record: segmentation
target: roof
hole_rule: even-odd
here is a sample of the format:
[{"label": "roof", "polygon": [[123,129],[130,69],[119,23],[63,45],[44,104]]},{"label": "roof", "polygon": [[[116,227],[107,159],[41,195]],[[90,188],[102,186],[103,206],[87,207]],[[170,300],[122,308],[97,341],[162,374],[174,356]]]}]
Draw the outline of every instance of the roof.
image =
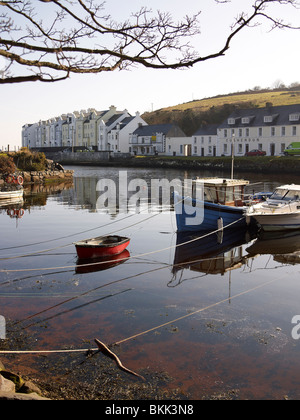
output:
[{"label": "roof", "polygon": [[[218,128],[229,128],[258,126],[262,127],[264,126],[285,125],[289,125],[300,124],[300,119],[292,121],[290,119],[291,114],[300,114],[300,104],[294,104],[296,105],[275,106],[271,106],[263,108],[238,109],[231,113],[230,116],[219,125]],[[231,124],[229,124],[229,120],[233,120]],[[269,120],[265,119],[265,117],[269,117]]]},{"label": "roof", "polygon": [[223,178],[211,177],[209,178],[196,178],[195,182],[201,182],[205,184],[203,185],[218,186],[222,185],[225,186],[231,186],[246,185],[250,184],[248,180],[238,179],[229,179]]},{"label": "roof", "polygon": [[198,136],[203,135],[201,136],[208,135],[217,135],[217,129],[219,126],[219,124],[211,124],[209,125],[204,125],[199,128],[193,135],[194,136]]},{"label": "roof", "polygon": [[300,185],[290,184],[288,185],[283,185],[276,188],[277,189],[279,189],[292,190],[292,191],[297,190],[299,191],[300,189]]},{"label": "roof", "polygon": [[121,115],[119,114],[115,114],[111,117],[110,117],[108,121],[105,122],[107,123],[105,123],[108,128],[111,125],[120,118]]},{"label": "roof", "polygon": [[112,131],[117,129],[118,125],[119,125],[121,131],[127,124],[128,126],[128,122],[129,124],[135,117],[132,116],[124,118],[122,121],[121,121],[115,126],[111,129],[110,128],[109,132],[113,132]]},{"label": "roof", "polygon": [[178,126],[171,123],[167,124],[163,124],[145,125],[139,126],[133,133],[134,135],[143,136],[154,136],[158,134],[156,133],[161,133],[167,136],[169,132],[174,129],[178,131],[180,135],[186,136]]}]

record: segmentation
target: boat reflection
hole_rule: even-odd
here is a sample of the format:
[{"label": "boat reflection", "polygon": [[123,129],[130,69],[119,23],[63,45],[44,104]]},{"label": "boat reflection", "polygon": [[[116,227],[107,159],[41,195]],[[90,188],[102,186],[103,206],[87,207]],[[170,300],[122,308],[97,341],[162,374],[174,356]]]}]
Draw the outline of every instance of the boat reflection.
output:
[{"label": "boat reflection", "polygon": [[181,232],[177,233],[177,243],[172,270],[173,278],[169,285],[174,286],[174,282],[179,281],[175,279],[177,273],[181,272],[185,269],[206,274],[223,275],[227,272],[240,267],[247,262],[248,255],[245,251],[244,246],[252,240],[256,238],[256,233],[246,229],[226,229],[222,232],[216,233],[202,232],[192,234],[185,232]]},{"label": "boat reflection", "polygon": [[296,231],[284,232],[260,232],[256,241],[247,249],[248,253],[252,255],[259,254],[268,254],[273,255],[274,260],[278,262],[290,264],[296,264],[300,263],[300,233],[297,229]]},{"label": "boat reflection", "polygon": [[15,198],[5,199],[1,200],[0,205],[0,213],[6,213],[10,218],[15,219],[20,219],[24,216],[25,212],[23,205],[24,204],[23,197],[18,197],[20,198]]},{"label": "boat reflection", "polygon": [[82,274],[103,271],[114,267],[125,262],[130,256],[130,253],[126,248],[123,252],[117,255],[113,255],[108,257],[104,257],[91,260],[92,259],[77,259],[77,264],[75,270],[76,274]]}]

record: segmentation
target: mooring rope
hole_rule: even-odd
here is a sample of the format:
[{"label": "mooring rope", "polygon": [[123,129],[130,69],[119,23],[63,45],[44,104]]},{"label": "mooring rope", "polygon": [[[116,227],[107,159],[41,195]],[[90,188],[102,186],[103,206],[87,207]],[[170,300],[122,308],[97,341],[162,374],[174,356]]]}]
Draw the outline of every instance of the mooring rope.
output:
[{"label": "mooring rope", "polygon": [[[231,227],[239,222],[245,218],[241,216],[241,218],[229,224],[224,227],[222,227],[198,237],[185,242],[156,250],[151,251],[144,253],[131,256],[130,254],[126,260],[143,257],[146,256],[172,249],[200,240],[204,239],[204,238],[217,233]],[[12,272],[43,271],[61,269],[67,269],[71,268],[84,267],[112,262],[115,260],[105,260],[107,261],[96,262],[77,265],[59,266],[52,267],[34,268],[9,269],[0,269],[0,272],[4,272],[7,273]]]},{"label": "mooring rope", "polygon": [[[9,257],[9,256],[0,258],[0,261],[5,260],[9,260],[13,259],[22,258],[29,256],[32,256],[48,252],[73,245],[73,243],[70,243],[63,245],[52,248],[46,249],[39,251],[31,252],[33,253],[24,254],[16,256]],[[145,219],[141,221],[136,222],[123,228],[121,228],[115,231],[113,231],[107,234],[107,235],[111,235],[115,233],[129,228],[144,222],[156,216],[158,214],[154,214]],[[94,230],[98,228],[93,228],[95,229],[91,229],[89,230]],[[76,235],[78,234],[73,234]]]},{"label": "mooring rope", "polygon": [[[232,296],[226,298],[214,303],[172,320],[161,324],[131,336],[115,342],[110,345],[111,346],[119,345],[123,343],[141,336],[171,324],[192,316],[196,314],[212,308],[221,304],[232,300],[266,286],[271,284],[280,279],[273,279],[263,283]],[[56,353],[69,353],[82,352],[95,351],[99,350],[99,347],[95,348],[73,349],[40,350],[0,350],[0,354],[33,354]]]}]

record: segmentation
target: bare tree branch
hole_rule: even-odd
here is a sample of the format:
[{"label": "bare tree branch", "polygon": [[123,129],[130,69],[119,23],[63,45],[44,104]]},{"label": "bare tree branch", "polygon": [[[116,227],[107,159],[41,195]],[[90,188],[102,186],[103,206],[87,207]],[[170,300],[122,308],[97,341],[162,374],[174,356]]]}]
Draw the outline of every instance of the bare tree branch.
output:
[{"label": "bare tree branch", "polygon": [[[185,16],[180,22],[174,22],[170,13],[164,13],[159,11],[155,14],[145,6],[122,22],[116,22],[105,11],[105,3],[100,3],[96,0],[10,0],[0,1],[0,56],[5,63],[4,67],[0,69],[0,83],[15,83],[27,81],[37,81],[52,82],[68,78],[73,73],[97,73],[127,68],[133,65],[141,65],[148,68],[159,69],[181,69],[190,67],[200,62],[224,55],[229,48],[233,40],[244,28],[257,25],[264,21],[271,22],[271,29],[300,28],[272,15],[270,6],[292,7],[299,12],[299,0],[253,0],[251,14],[240,13],[235,19],[221,49],[202,56],[191,43],[200,32],[199,22],[200,12],[190,16]],[[214,0],[218,3],[227,3],[231,0]],[[43,16],[42,20],[37,16]]]}]

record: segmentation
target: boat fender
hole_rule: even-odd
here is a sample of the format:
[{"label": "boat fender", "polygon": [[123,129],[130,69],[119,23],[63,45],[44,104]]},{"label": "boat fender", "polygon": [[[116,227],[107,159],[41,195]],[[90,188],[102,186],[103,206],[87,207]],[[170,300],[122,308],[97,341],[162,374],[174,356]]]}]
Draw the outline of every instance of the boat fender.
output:
[{"label": "boat fender", "polygon": [[218,244],[222,244],[223,242],[223,232],[224,234],[223,227],[223,220],[220,216],[217,221],[218,231],[217,236],[217,240]]},{"label": "boat fender", "polygon": [[219,217],[217,221],[218,230],[222,230],[223,228],[223,221],[222,217]]}]

